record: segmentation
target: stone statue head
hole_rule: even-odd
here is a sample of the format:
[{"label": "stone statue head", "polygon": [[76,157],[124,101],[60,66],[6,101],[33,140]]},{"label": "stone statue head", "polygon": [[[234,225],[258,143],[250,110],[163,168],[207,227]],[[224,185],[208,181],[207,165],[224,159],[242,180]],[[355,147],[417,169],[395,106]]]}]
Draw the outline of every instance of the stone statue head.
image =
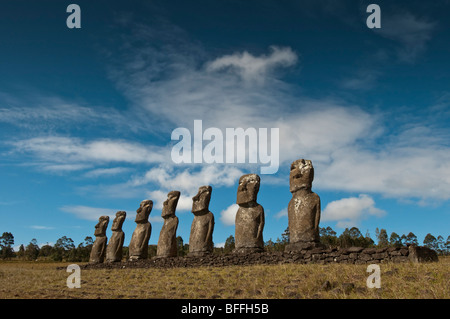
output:
[{"label": "stone statue head", "polygon": [[193,202],[192,209],[192,213],[204,212],[208,212],[211,195],[212,191],[212,187],[210,186],[200,186],[199,189],[198,193],[192,198]]},{"label": "stone statue head", "polygon": [[237,199],[236,203],[239,205],[251,203],[256,203],[257,197],[258,192],[260,187],[260,177],[256,174],[248,174],[243,176],[239,179],[239,183],[237,193]]},{"label": "stone statue head", "polygon": [[144,223],[148,221],[148,218],[152,209],[153,205],[153,202],[150,200],[145,200],[140,203],[140,207],[138,208],[136,212],[137,212],[135,220],[136,223]]},{"label": "stone statue head", "polygon": [[301,189],[306,189],[310,190],[312,188],[312,184],[314,177],[314,170],[311,160],[300,159],[295,161],[291,164],[290,173],[290,192],[293,193]]},{"label": "stone statue head", "polygon": [[109,221],[109,216],[101,216],[99,219],[98,223],[96,224],[95,229],[94,236],[98,237],[99,236],[106,236],[106,231]]},{"label": "stone statue head", "polygon": [[113,223],[111,229],[113,231],[118,231],[122,230],[122,226],[125,220],[126,216],[126,212],[124,211],[118,211],[116,214],[116,216],[113,221]]},{"label": "stone statue head", "polygon": [[165,218],[173,216],[175,216],[175,212],[178,201],[180,197],[180,192],[178,191],[171,191],[170,193],[169,191],[166,201],[164,201],[162,211],[162,217]]}]

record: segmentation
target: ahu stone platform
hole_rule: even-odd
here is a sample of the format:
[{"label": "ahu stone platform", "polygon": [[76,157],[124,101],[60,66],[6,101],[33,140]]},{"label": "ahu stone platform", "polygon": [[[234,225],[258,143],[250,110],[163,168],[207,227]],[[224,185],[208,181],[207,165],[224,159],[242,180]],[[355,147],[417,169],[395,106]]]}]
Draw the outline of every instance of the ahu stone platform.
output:
[{"label": "ahu stone platform", "polygon": [[81,267],[84,269],[109,269],[150,268],[205,267],[219,267],[239,265],[252,265],[261,264],[268,265],[292,263],[305,264],[324,264],[335,263],[358,264],[365,264],[384,263],[391,262],[395,263],[410,262],[416,263],[421,262],[430,262],[438,260],[436,252],[426,247],[414,246],[408,246],[410,247],[372,248],[352,247],[343,249],[331,248],[333,249],[321,249],[319,248],[297,252],[258,252],[247,254],[234,253],[221,255],[212,254],[200,257],[173,257],[144,259],[131,262],[129,261],[112,263],[88,264]]}]

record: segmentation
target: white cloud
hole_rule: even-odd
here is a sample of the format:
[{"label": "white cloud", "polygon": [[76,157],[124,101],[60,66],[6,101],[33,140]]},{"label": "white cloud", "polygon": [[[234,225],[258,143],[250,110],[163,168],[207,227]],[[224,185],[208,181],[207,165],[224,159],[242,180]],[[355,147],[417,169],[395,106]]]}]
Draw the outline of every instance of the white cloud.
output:
[{"label": "white cloud", "polygon": [[173,167],[160,165],[147,171],[143,177],[136,178],[130,182],[131,185],[136,186],[152,183],[165,190],[177,190],[192,197],[197,193],[200,186],[209,185],[216,187],[225,186],[230,186],[235,185],[240,176],[243,174],[241,170],[231,166],[221,165],[210,165],[202,166],[200,170],[191,169],[187,168],[183,170],[178,169],[178,170]]},{"label": "white cloud", "polygon": [[448,191],[450,187],[450,149],[444,147],[437,149],[432,145],[427,146],[413,145],[405,147],[385,145],[385,149],[377,153],[359,149],[355,147],[344,148],[333,153],[333,161],[328,164],[318,166],[315,186],[324,189],[358,192],[378,193],[391,198],[408,198],[446,200],[450,199],[450,195]]},{"label": "white cloud", "polygon": [[[84,161],[92,164],[99,164],[113,162],[136,163],[148,163],[163,162],[166,158],[168,153],[166,148],[152,145],[142,145],[137,143],[122,140],[100,139],[86,142],[81,140],[82,139],[57,136],[48,136],[44,137],[36,137],[15,142],[11,142],[15,147],[16,152],[31,153],[46,164],[45,166],[47,170],[65,170],[73,170],[77,168],[75,165],[82,165]],[[49,162],[58,163],[58,165],[48,165]],[[80,170],[84,166],[78,166]]]},{"label": "white cloud", "polygon": [[345,198],[328,203],[328,204],[322,212],[321,221],[337,221],[337,227],[347,227],[356,226],[361,219],[367,218],[370,216],[375,216],[379,217],[384,215],[386,212],[375,207],[375,202],[372,197],[364,194],[360,194],[359,197],[355,197]]},{"label": "white cloud", "polygon": [[[86,175],[101,176],[119,171],[96,166],[107,163],[122,163],[155,165],[143,173],[138,173],[125,183],[113,185],[96,185],[91,188],[113,196],[132,196],[145,185],[156,186],[162,193],[150,192],[159,207],[169,190],[179,190],[183,193],[179,209],[190,209],[190,199],[201,185],[232,187],[245,170],[232,165],[214,166],[175,166],[170,159],[170,130],[181,126],[191,129],[195,119],[202,119],[204,127],[218,127],[224,132],[226,127],[280,128],[280,171],[286,170],[291,162],[299,158],[311,158],[316,168],[315,188],[366,193],[375,193],[390,197],[450,200],[450,149],[448,145],[448,129],[437,129],[428,123],[416,123],[401,126],[389,115],[371,113],[356,105],[332,98],[308,98],[301,94],[298,87],[291,86],[280,79],[278,70],[290,70],[298,61],[298,55],[289,47],[271,47],[267,54],[256,54],[244,50],[219,56],[212,56],[196,43],[190,42],[183,31],[169,24],[158,30],[137,23],[123,46],[112,54],[110,77],[132,104],[132,112],[158,128],[160,136],[167,134],[167,146],[160,147],[121,140],[107,139],[85,140],[59,136],[39,137],[13,142],[16,150],[33,155],[45,171],[64,171],[92,168]],[[384,18],[380,35],[401,43],[414,58],[428,42],[435,27],[434,23],[407,14],[391,19]],[[346,83],[350,88],[361,88],[371,85],[375,78],[357,72],[355,80]],[[76,107],[74,112],[68,107],[63,109],[63,118],[83,117],[83,110],[90,114],[88,109]],[[0,111],[11,120],[20,118],[20,109]],[[49,112],[48,118],[56,118],[56,112]],[[39,114],[27,113],[32,118],[39,118]],[[267,183],[281,180],[276,178],[268,179]],[[393,126],[397,127],[395,133],[388,129]]]},{"label": "white cloud", "polygon": [[233,54],[220,57],[206,64],[207,71],[215,71],[228,70],[230,69],[240,75],[244,81],[262,81],[272,72],[277,68],[291,66],[296,64],[298,59],[297,54],[293,52],[291,48],[287,47],[270,46],[270,55],[264,55],[257,57],[245,51],[241,53],[237,51]]},{"label": "white cloud", "polygon": [[81,219],[89,220],[94,221],[98,221],[99,217],[104,216],[109,216],[111,220],[115,217],[115,213],[116,211],[112,209],[102,208],[91,207],[79,205],[71,206],[70,205],[66,206],[60,207],[60,210],[69,213],[73,214],[77,217]]},{"label": "white cloud", "polygon": [[[160,210],[163,208],[163,202],[167,199],[167,195],[169,191],[165,191],[157,190],[156,191],[152,191],[148,193],[150,199],[154,202],[154,206],[153,207]],[[192,207],[192,197],[188,195],[185,195],[181,194],[177,205],[177,211],[190,211]]]},{"label": "white cloud", "polygon": [[[192,128],[194,119],[202,119],[204,128],[217,127],[225,131],[226,127],[280,128],[280,171],[297,158],[311,158],[316,168],[316,180],[313,186],[323,189],[370,193],[377,193],[384,196],[449,199],[449,166],[450,150],[447,142],[435,138],[436,129],[410,131],[407,126],[398,126],[397,141],[393,140],[394,135],[389,129],[397,121],[389,115],[369,113],[357,105],[353,105],[341,100],[326,97],[314,99],[298,94],[298,87],[291,86],[276,77],[278,70],[292,68],[298,60],[296,53],[288,47],[272,49],[268,54],[257,55],[246,51],[212,57],[198,46],[181,39],[183,46],[188,52],[185,58],[181,54],[173,37],[171,45],[162,51],[154,48],[151,41],[141,41],[145,45],[135,46],[118,55],[125,63],[118,61],[114,79],[126,95],[140,108],[179,127]],[[428,41],[434,28],[434,24],[407,14],[402,17],[395,17],[390,21],[383,20],[382,35],[403,44],[415,58]],[[158,167],[148,171],[143,180],[161,185],[165,183],[171,187],[193,191],[189,184],[196,185],[209,184],[210,180],[192,170],[169,175],[167,168]],[[356,80],[346,83],[350,88],[369,88],[378,75],[366,76],[361,72]],[[149,80],[144,74],[161,71],[166,65],[169,70],[161,78],[153,77]],[[140,68],[130,67],[137,58],[140,62]],[[146,33],[140,28],[139,39],[144,40]],[[258,76],[262,81],[246,81],[254,76]],[[151,30],[152,38],[159,31]],[[413,41],[418,34],[418,45]],[[397,32],[394,25],[401,27]],[[443,136],[448,137],[448,129]]]},{"label": "white cloud", "polygon": [[235,219],[237,211],[239,207],[239,205],[235,204],[233,204],[224,210],[220,212],[220,219],[224,225],[228,226],[235,225]]}]

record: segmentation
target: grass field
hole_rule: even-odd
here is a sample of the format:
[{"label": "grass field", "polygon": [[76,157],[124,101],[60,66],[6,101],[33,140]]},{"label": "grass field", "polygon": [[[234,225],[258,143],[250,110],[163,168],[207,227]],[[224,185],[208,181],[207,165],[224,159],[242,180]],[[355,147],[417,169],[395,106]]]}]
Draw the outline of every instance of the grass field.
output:
[{"label": "grass field", "polygon": [[296,264],[268,265],[192,268],[156,269],[99,269],[81,270],[81,288],[68,288],[66,284],[67,278],[70,274],[65,269],[57,271],[57,267],[66,267],[70,263],[8,262],[0,262],[0,299],[15,298],[51,299],[58,298],[87,298],[91,299],[104,298],[179,298],[183,299],[210,298],[236,298],[241,299],[264,298],[280,298],[284,299],[299,298],[429,298],[450,299],[450,257],[441,257],[439,263],[414,264],[410,263],[394,264],[381,264],[381,288],[367,288],[366,281],[368,276],[367,265],[334,264],[324,265],[311,264],[307,265]]}]

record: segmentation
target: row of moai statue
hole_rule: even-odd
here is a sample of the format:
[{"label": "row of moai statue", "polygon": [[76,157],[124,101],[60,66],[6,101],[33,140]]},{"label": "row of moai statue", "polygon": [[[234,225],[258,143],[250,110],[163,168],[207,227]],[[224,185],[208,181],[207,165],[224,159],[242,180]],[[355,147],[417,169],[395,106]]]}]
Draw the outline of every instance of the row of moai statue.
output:
[{"label": "row of moai statue", "polygon": [[[314,176],[314,169],[311,160],[300,159],[293,162],[290,169],[290,190],[292,197],[288,206],[288,225],[290,233],[290,239],[285,251],[295,251],[320,247],[319,239],[320,199],[318,195],[311,190]],[[260,185],[260,177],[255,174],[246,174],[239,179],[236,202],[239,206],[235,221],[235,253],[247,253],[260,252],[264,250],[263,232],[265,221],[264,207],[257,203],[257,196]],[[191,227],[188,256],[202,256],[212,253],[213,249],[212,235],[214,228],[214,216],[209,210],[209,206],[212,190],[211,186],[200,186],[198,194],[193,197],[192,211],[194,218]],[[109,216],[101,216],[95,228],[95,238],[90,257],[90,263],[117,262],[122,261],[122,251],[125,235],[121,228],[126,217],[126,212],[118,211],[111,227],[112,237],[107,244],[106,230],[109,222]],[[163,204],[162,215],[164,222],[158,239],[156,258],[173,257],[177,256],[177,246],[176,233],[179,221],[175,214],[176,207],[180,196],[180,191],[171,191]],[[129,244],[129,261],[148,258],[148,244],[151,234],[152,227],[148,219],[154,203],[150,200],[143,200],[138,208],[135,220],[136,226]]]}]

